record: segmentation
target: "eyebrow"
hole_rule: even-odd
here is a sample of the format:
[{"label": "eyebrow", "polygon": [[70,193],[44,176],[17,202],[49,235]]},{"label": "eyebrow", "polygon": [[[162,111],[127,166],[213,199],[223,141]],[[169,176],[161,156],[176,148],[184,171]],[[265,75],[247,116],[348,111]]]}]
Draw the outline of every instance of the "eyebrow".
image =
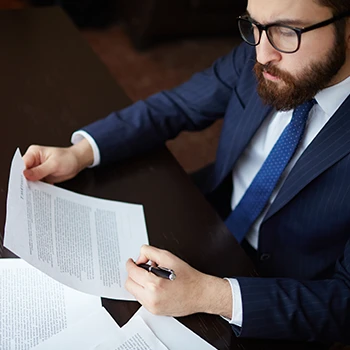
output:
[{"label": "eyebrow", "polygon": [[[310,25],[313,23],[304,22],[298,19],[294,19],[286,18],[284,19],[282,18],[268,24],[280,24],[293,26],[300,27],[305,27]],[[249,18],[258,23],[260,23],[260,22],[254,19],[250,14],[248,10],[247,10],[244,15],[247,15]]]}]

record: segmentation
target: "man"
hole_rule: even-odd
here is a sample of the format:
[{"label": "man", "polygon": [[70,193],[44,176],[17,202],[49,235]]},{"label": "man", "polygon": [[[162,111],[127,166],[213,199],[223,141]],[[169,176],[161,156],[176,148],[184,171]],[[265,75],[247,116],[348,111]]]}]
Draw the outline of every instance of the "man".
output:
[{"label": "man", "polygon": [[127,263],[129,277],[125,286],[147,309],[156,314],[179,316],[200,312],[216,314],[227,318],[236,334],[243,337],[295,339],[350,342],[350,96],[350,4],[348,0],[248,0],[247,13],[239,19],[240,33],[246,42],[215,63],[212,68],[196,75],[188,82],[173,90],[160,93],[88,126],[73,136],[75,145],[65,148],[31,146],[23,157],[27,168],[24,173],[29,180],[43,179],[53,183],[69,179],[86,167],[118,160],[152,148],[175,136],[182,130],[200,130],[223,116],[224,122],[215,165],[202,176],[200,187],[209,198],[219,198],[218,204],[224,207],[224,197],[219,196],[228,178],[233,185],[228,206],[233,210],[226,220],[228,227],[249,253],[255,257],[258,270],[264,278],[240,278],[220,279],[197,271],[170,253],[150,246],[143,246],[137,264],[151,260],[156,264],[174,269],[178,276],[174,283],[161,279],[140,268],[131,259]]}]

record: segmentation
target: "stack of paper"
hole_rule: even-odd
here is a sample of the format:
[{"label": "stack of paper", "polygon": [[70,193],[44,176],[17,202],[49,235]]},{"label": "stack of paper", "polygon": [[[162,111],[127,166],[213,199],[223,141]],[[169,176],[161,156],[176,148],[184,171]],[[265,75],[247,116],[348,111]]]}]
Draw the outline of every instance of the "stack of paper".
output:
[{"label": "stack of paper", "polygon": [[79,349],[86,350],[113,350],[117,349],[130,350],[167,350],[168,348],[159,340],[145,323],[140,316],[134,318],[126,325],[122,328],[111,332],[113,324],[115,328],[115,322],[103,308],[101,310],[91,315],[91,316],[58,334],[36,347],[35,350],[75,350]]},{"label": "stack of paper", "polygon": [[[148,312],[145,308],[141,307],[125,326],[112,334],[108,330],[113,323],[112,318],[104,311],[100,310],[83,321],[76,324],[75,326],[60,333],[35,348],[35,350],[74,350],[78,349],[93,350],[168,350],[191,350],[195,349],[208,350],[213,350],[213,347],[172,317],[159,316],[155,316]],[[97,322],[99,326],[95,329]]]},{"label": "stack of paper", "polygon": [[81,195],[41,182],[29,182],[23,177],[24,164],[18,149],[12,162],[9,182],[4,246],[30,264],[18,259],[0,259],[0,349],[9,350],[25,350],[29,349],[42,350],[129,350],[156,350],[215,349],[173,318],[156,316],[141,308],[124,327],[120,328],[101,305],[100,297],[127,300],[135,300],[133,296],[125,290],[124,286],[127,276],[125,264],[128,258],[136,259],[142,245],[148,243],[148,239],[142,206],[99,199]]},{"label": "stack of paper", "polygon": [[[82,319],[102,309],[101,301],[99,297],[86,294],[67,287],[34,268],[21,259],[0,259],[0,349],[7,350],[25,350],[30,349],[57,334],[73,326]],[[119,326],[115,323],[112,328],[118,330]]]}]

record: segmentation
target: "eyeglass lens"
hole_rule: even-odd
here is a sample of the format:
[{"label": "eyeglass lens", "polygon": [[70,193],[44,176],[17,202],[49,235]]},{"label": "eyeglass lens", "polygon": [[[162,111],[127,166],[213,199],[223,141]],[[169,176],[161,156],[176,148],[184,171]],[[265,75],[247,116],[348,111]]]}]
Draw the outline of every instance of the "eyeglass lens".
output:
[{"label": "eyeglass lens", "polygon": [[[285,52],[293,52],[298,49],[299,41],[298,34],[292,29],[285,26],[279,25],[274,25],[267,28],[267,35],[270,42],[276,49]],[[255,46],[259,43],[260,37],[260,31],[258,27],[253,23],[248,20],[242,19],[238,21],[239,25],[239,29],[242,37],[248,44]]]}]

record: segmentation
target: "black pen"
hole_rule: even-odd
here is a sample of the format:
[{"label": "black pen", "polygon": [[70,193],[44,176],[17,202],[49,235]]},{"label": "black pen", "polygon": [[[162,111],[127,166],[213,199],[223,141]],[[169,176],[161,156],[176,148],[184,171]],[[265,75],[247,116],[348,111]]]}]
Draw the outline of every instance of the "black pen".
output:
[{"label": "black pen", "polygon": [[149,265],[150,264],[138,264],[137,266],[142,268],[154,274],[159,277],[171,280],[175,280],[176,276],[176,275],[173,270],[166,268],[158,266],[157,267]]}]

